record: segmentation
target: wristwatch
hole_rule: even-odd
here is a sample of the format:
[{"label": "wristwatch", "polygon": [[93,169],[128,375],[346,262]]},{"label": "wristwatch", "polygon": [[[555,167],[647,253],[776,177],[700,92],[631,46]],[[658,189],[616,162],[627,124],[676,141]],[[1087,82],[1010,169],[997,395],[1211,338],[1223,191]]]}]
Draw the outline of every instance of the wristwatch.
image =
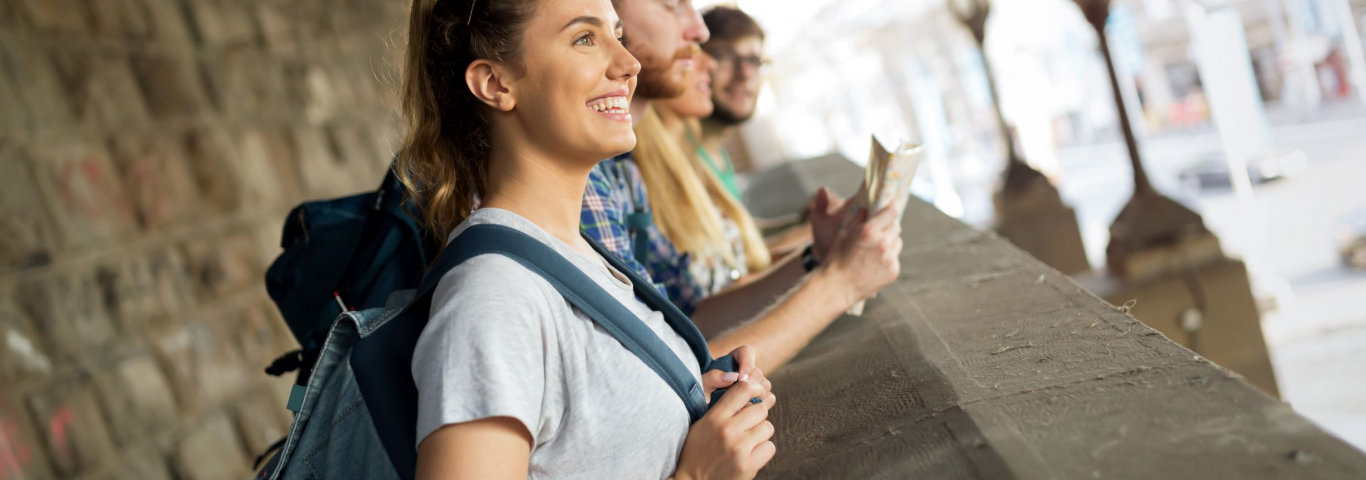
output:
[{"label": "wristwatch", "polygon": [[802,264],[806,272],[811,272],[820,266],[820,262],[815,258],[814,253],[813,246],[807,246],[803,251],[801,255]]}]

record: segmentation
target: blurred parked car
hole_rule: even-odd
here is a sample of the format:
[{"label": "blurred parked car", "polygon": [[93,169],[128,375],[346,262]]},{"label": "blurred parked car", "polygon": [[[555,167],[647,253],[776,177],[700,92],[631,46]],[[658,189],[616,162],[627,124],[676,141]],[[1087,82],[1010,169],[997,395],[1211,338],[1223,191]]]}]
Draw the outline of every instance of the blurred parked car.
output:
[{"label": "blurred parked car", "polygon": [[1366,270],[1366,209],[1344,220],[1340,225],[1342,241],[1339,248],[1339,252],[1345,265],[1351,268],[1359,270]]},{"label": "blurred parked car", "polygon": [[[1279,179],[1297,176],[1303,173],[1307,168],[1307,158],[1301,150],[1289,150],[1287,151],[1276,151],[1253,158],[1247,163],[1248,175],[1252,184],[1256,185]],[[1204,156],[1179,172],[1178,177],[1182,184],[1189,188],[1197,190],[1221,188],[1232,188],[1232,182],[1228,161],[1222,152],[1214,152]]]}]

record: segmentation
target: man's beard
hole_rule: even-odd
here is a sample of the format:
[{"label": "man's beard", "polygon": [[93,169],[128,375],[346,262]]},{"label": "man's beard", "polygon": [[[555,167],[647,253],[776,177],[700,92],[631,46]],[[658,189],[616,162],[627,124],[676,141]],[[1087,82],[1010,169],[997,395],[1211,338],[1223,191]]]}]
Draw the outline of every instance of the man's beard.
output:
[{"label": "man's beard", "polygon": [[641,68],[638,76],[637,95],[641,96],[646,99],[671,99],[681,96],[687,89],[687,75],[675,75],[674,66],[680,58],[692,55],[696,46],[690,45],[676,51],[668,60],[654,63],[641,60]]},{"label": "man's beard", "polygon": [[713,96],[713,112],[710,118],[727,126],[735,126],[743,123],[747,121],[753,116],[754,111],[753,107],[746,115],[741,115],[731,109],[723,102]]}]

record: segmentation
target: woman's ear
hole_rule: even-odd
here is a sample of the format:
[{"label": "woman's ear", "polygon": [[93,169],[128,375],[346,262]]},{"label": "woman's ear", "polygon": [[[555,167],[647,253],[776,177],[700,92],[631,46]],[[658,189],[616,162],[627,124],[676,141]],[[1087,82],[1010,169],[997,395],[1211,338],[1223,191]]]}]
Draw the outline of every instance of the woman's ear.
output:
[{"label": "woman's ear", "polygon": [[492,108],[499,111],[510,111],[515,105],[515,96],[506,71],[492,61],[485,59],[479,59],[471,63],[467,68],[465,74],[467,85],[475,98]]}]

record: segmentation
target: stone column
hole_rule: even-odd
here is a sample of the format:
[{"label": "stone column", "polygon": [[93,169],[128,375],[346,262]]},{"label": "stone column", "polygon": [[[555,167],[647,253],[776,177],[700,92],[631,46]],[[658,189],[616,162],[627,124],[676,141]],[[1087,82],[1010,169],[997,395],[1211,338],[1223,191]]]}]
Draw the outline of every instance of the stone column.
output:
[{"label": "stone column", "polygon": [[1063,202],[1057,190],[1048,179],[1021,159],[1010,128],[1003,115],[993,73],[984,48],[985,24],[991,9],[989,0],[954,0],[949,3],[949,10],[970,32],[982,55],[986,82],[989,89],[1001,134],[1006,146],[1007,163],[999,189],[993,197],[997,221],[996,230],[1013,243],[1050,266],[1066,274],[1073,274],[1089,270],[1075,212]]},{"label": "stone column", "polygon": [[1277,387],[1261,331],[1259,314],[1252,295],[1245,265],[1224,255],[1216,236],[1206,228],[1201,217],[1195,212],[1156,191],[1148,178],[1128,116],[1105,32],[1105,25],[1109,15],[1110,0],[1074,0],[1097,34],[1100,50],[1107,67],[1121,128],[1133,170],[1134,194],[1111,225],[1106,271],[1078,276],[1077,281],[1096,294],[1118,305],[1124,305],[1135,317],[1193,351],[1247,377],[1250,382],[1272,395],[1277,395]]}]

